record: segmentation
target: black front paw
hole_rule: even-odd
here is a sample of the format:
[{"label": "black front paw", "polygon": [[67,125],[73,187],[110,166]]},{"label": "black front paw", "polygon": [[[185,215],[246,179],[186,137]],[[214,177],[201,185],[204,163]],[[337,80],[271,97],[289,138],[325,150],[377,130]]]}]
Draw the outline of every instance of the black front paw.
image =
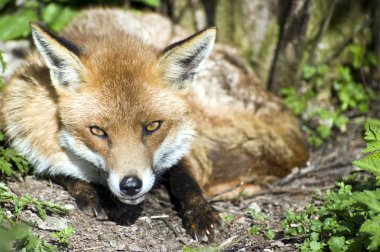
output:
[{"label": "black front paw", "polygon": [[207,202],[204,202],[196,207],[181,210],[181,215],[183,222],[184,227],[188,233],[190,235],[199,241],[208,242],[214,240],[219,234],[222,226],[222,222],[218,212]]},{"label": "black front paw", "polygon": [[100,199],[97,194],[96,191],[89,187],[84,190],[77,193],[73,195],[74,197],[78,207],[81,211],[87,215],[92,216],[99,220],[105,220],[107,219],[107,215],[105,210],[102,205]]}]

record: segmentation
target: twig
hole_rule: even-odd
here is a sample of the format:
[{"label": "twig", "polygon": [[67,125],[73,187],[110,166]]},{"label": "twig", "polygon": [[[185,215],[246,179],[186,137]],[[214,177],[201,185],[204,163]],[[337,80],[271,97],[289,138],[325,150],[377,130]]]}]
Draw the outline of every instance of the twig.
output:
[{"label": "twig", "polygon": [[94,250],[99,251],[97,250],[103,248],[106,246],[96,246],[98,247],[93,247],[81,249],[81,251],[85,251]]},{"label": "twig", "polygon": [[232,236],[224,241],[218,246],[218,250],[224,250],[231,246],[232,245],[236,244],[245,239],[249,236],[248,235],[247,233],[243,235],[240,235],[242,236],[236,235]]},{"label": "twig", "polygon": [[[286,188],[279,188],[264,190],[260,192],[253,194],[246,198],[249,198],[256,197],[269,194],[277,195],[275,194],[295,194],[299,193],[308,194],[315,192],[316,188],[299,188],[290,187]],[[320,188],[319,189],[323,190],[330,189],[335,186],[328,186]]]},{"label": "twig", "polygon": [[303,178],[313,173],[322,171],[327,170],[339,168],[343,168],[351,164],[351,162],[349,161],[340,161],[324,166],[317,167],[313,166],[310,166],[304,169],[301,169],[299,173],[295,174],[291,174],[291,177],[286,177],[283,179],[275,183],[276,186],[280,186],[288,184],[292,182],[297,179]]},{"label": "twig", "polygon": [[165,215],[150,216],[144,216],[139,218],[140,220],[153,219],[158,219],[169,218],[169,215],[167,215],[163,214]]},{"label": "twig", "polygon": [[236,189],[244,185],[244,182],[241,182],[227,189],[222,191],[222,192],[217,193],[209,197],[208,198],[209,202],[210,201],[215,198],[223,194],[225,194],[235,190]]}]

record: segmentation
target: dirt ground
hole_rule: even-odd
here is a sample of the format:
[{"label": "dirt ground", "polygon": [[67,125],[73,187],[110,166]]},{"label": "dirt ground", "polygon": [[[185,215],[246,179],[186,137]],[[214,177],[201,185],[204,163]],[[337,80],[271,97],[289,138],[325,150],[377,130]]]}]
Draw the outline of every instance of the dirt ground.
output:
[{"label": "dirt ground", "polygon": [[[223,218],[230,217],[230,221],[225,221],[223,231],[218,240],[211,244],[205,244],[199,243],[187,235],[182,227],[181,221],[171,204],[164,189],[158,187],[144,202],[144,210],[135,224],[128,226],[121,226],[109,221],[98,221],[82,213],[76,209],[75,202],[63,188],[48,181],[29,176],[20,181],[8,181],[8,185],[14,193],[19,195],[27,193],[34,197],[63,205],[71,210],[67,216],[50,216],[43,222],[30,209],[24,213],[22,218],[36,223],[34,232],[44,239],[51,241],[51,232],[61,229],[69,225],[75,228],[75,233],[72,239],[72,247],[68,249],[62,248],[62,250],[75,251],[181,251],[185,245],[191,248],[198,248],[202,246],[212,247],[222,251],[298,251],[302,241],[288,239],[282,234],[280,225],[286,210],[292,208],[297,210],[305,206],[317,189],[325,190],[334,187],[335,181],[355,170],[350,161],[360,157],[364,143],[361,139],[361,127],[353,126],[348,129],[349,134],[337,138],[316,151],[311,151],[311,158],[307,167],[300,169],[268,186],[263,191],[252,197],[241,197],[231,201],[211,201]],[[252,220],[248,212],[250,208],[268,215],[270,220],[264,222],[276,233],[276,237],[272,240],[265,239],[263,234],[251,235],[247,232],[252,224],[264,224]]]}]

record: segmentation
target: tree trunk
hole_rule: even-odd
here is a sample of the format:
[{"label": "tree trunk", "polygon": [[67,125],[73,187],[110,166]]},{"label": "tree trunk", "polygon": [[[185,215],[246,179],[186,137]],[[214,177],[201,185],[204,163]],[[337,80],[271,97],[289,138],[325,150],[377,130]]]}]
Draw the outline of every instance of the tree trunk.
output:
[{"label": "tree trunk", "polygon": [[267,85],[270,91],[279,94],[281,88],[298,84],[299,68],[302,61],[306,45],[305,41],[306,39],[306,30],[307,30],[310,13],[311,0],[279,0],[280,11],[279,20],[280,32],[276,52],[273,58],[272,65],[270,73],[270,77]]}]

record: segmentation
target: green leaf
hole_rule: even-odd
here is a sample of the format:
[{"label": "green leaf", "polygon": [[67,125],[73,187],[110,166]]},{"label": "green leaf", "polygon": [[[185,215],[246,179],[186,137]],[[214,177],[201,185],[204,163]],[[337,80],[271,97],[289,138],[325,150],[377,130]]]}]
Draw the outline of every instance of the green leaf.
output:
[{"label": "green leaf", "polygon": [[29,23],[31,21],[37,21],[37,16],[35,12],[31,10],[25,10],[14,14],[2,15],[0,18],[0,40],[4,41],[14,39],[20,38],[24,38],[28,36],[30,32]]},{"label": "green leaf", "polygon": [[375,217],[364,222],[360,229],[361,232],[369,234],[370,243],[367,248],[368,249],[371,251],[376,250],[380,247],[380,231],[379,233],[380,227],[380,215],[375,216]]},{"label": "green leaf", "polygon": [[365,190],[362,192],[356,192],[352,194],[352,197],[359,202],[367,206],[370,210],[375,212],[376,213],[380,213],[380,190],[379,188],[374,191]]},{"label": "green leaf", "polygon": [[376,141],[378,140],[374,141],[368,141],[367,143],[367,147],[362,151],[366,153],[370,152],[379,151],[380,149],[380,141]]},{"label": "green leaf", "polygon": [[311,221],[311,225],[310,229],[315,232],[321,232],[322,228],[322,222],[318,220],[313,220]]},{"label": "green leaf", "polygon": [[61,30],[77,13],[78,12],[70,7],[63,7],[62,5],[55,3],[49,3],[43,11],[42,16],[43,21],[54,31],[57,32]]},{"label": "green leaf", "polygon": [[229,214],[225,216],[224,219],[226,222],[232,222],[235,218],[235,216],[231,214]]},{"label": "green leaf", "polygon": [[345,241],[346,241],[345,237],[341,236],[339,237],[333,236],[333,238],[332,236],[328,242],[329,248],[332,252],[341,252],[346,250],[347,248],[347,246],[345,246]]},{"label": "green leaf", "polygon": [[343,114],[336,114],[336,116],[334,120],[334,124],[341,130],[345,129],[347,125],[349,120],[348,117],[347,117]]},{"label": "green leaf", "polygon": [[256,226],[252,226],[249,231],[251,235],[255,235],[258,234],[258,233],[260,229],[259,227],[255,225]]},{"label": "green leaf", "polygon": [[368,111],[369,107],[370,106],[366,103],[361,103],[363,104],[359,104],[358,108],[360,112],[364,113]]},{"label": "green leaf", "polygon": [[316,128],[318,129],[316,129],[322,139],[326,139],[330,136],[331,132],[331,127],[325,125],[321,125]]},{"label": "green leaf", "polygon": [[329,70],[329,66],[325,65],[327,64],[321,64],[323,65],[319,65],[317,68],[317,72],[318,72],[320,76],[324,76],[328,71]]},{"label": "green leaf", "polygon": [[372,119],[371,118],[365,125],[365,136],[364,138],[367,143],[367,147],[363,151],[369,153],[367,152],[379,151],[380,149],[380,123],[378,120]]},{"label": "green leaf", "polygon": [[267,239],[272,240],[275,238],[275,234],[273,230],[269,229],[264,235]]},{"label": "green leaf", "polygon": [[361,159],[353,161],[352,163],[356,166],[362,169],[372,173],[374,175],[378,177],[380,177],[380,152],[376,152],[376,153],[371,154]]},{"label": "green leaf", "polygon": [[319,242],[315,241],[311,241],[310,244],[310,251],[315,252],[317,252],[322,251],[323,247],[323,245]]},{"label": "green leaf", "polygon": [[317,71],[316,67],[310,66],[305,66],[302,70],[303,73],[303,77],[306,79],[310,79],[315,75]]},{"label": "green leaf", "polygon": [[315,232],[312,232],[310,235],[310,240],[313,241],[318,241],[319,239],[319,234]]},{"label": "green leaf", "polygon": [[153,7],[158,7],[160,4],[160,0],[138,0],[148,6]]},{"label": "green leaf", "polygon": [[9,163],[2,157],[0,157],[0,172],[5,175],[7,176],[11,176],[13,173],[12,167],[10,163]]}]

